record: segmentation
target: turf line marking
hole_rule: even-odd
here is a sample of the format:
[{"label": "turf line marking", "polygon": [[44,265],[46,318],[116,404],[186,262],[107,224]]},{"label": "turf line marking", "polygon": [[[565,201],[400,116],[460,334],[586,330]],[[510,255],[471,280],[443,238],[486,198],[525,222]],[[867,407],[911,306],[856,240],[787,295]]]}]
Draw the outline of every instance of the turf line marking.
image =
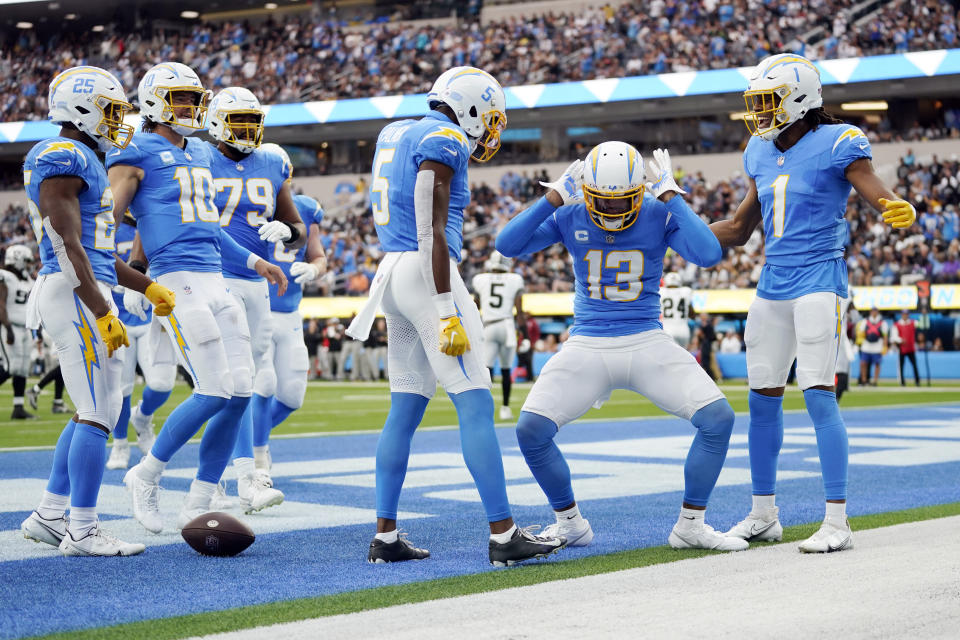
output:
[{"label": "turf line marking", "polygon": [[[676,551],[666,545],[588,557],[566,561],[558,560],[519,566],[509,569],[343,593],[170,618],[157,619],[119,625],[33,637],[29,640],[127,640],[131,638],[149,638],[153,640],[176,640],[294,621],[369,610],[489,591],[612,572],[723,553],[703,550]],[[960,515],[960,502],[884,513],[850,517],[854,531]],[[793,543],[808,537],[817,529],[820,522],[785,527],[782,543],[755,543],[752,548],[761,549],[771,545]]]}]

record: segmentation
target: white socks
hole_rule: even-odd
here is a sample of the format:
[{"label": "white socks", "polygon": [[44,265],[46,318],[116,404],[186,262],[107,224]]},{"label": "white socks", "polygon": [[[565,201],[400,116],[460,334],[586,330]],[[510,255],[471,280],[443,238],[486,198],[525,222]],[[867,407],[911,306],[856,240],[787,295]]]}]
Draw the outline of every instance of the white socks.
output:
[{"label": "white socks", "polygon": [[399,536],[397,528],[389,532],[379,533],[378,532],[375,536],[376,539],[388,544],[395,543],[398,539]]},{"label": "white socks", "polygon": [[55,520],[63,517],[69,502],[69,496],[64,496],[44,491],[40,504],[37,509],[37,512],[40,517],[47,520]]},{"label": "white socks", "polygon": [[752,495],[752,513],[757,514],[762,514],[771,511],[775,506],[775,495]]},{"label": "white socks", "polygon": [[517,526],[514,524],[509,530],[503,533],[498,534],[490,533],[490,539],[495,542],[499,544],[504,544],[510,541],[513,536],[514,532],[517,530]]},{"label": "white socks", "polygon": [[846,502],[841,503],[827,502],[825,512],[825,519],[832,520],[842,523],[846,523]]},{"label": "white socks", "polygon": [[269,472],[270,462],[269,445],[265,445],[263,446],[254,446],[253,448],[255,465],[257,469],[261,469]]},{"label": "white socks", "polygon": [[74,540],[78,540],[85,536],[97,523],[97,515],[95,507],[85,508],[81,508],[70,506],[70,512],[69,531]]},{"label": "white socks", "polygon": [[241,478],[251,476],[256,472],[256,468],[254,458],[249,458],[246,457],[242,458],[235,458],[233,462],[238,478]]},{"label": "white socks", "polygon": [[141,479],[150,482],[158,482],[164,470],[167,463],[155,458],[152,453],[148,453],[141,461],[138,465],[138,474]]},{"label": "white socks", "polygon": [[692,528],[704,525],[705,509],[693,509],[682,507],[680,513],[677,523],[681,528]]},{"label": "white socks", "polygon": [[576,504],[568,509],[560,511],[555,511],[556,522],[564,526],[578,528],[582,526],[583,519],[578,507]]}]

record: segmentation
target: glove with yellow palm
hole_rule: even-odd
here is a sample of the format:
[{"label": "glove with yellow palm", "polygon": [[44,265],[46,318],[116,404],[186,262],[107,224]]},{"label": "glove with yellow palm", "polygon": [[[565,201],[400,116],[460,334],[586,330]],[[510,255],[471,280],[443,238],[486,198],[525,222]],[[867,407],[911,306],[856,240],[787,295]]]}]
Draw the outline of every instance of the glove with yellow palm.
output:
[{"label": "glove with yellow palm", "polygon": [[453,356],[462,356],[465,352],[470,350],[470,341],[457,313],[451,292],[434,295],[434,303],[440,316],[440,351],[446,355]]},{"label": "glove with yellow palm", "polygon": [[129,346],[129,342],[125,325],[111,311],[96,320],[97,327],[101,337],[103,340],[108,352],[108,357],[112,356],[115,351],[124,346]]},{"label": "glove with yellow palm", "polygon": [[145,290],[144,295],[154,306],[154,314],[158,316],[169,316],[175,305],[175,292],[161,285],[156,282],[152,282]]},{"label": "glove with yellow palm", "polygon": [[897,229],[909,228],[916,220],[916,211],[913,205],[906,201],[902,200],[890,200],[883,198],[879,198],[879,204],[884,208],[882,214],[884,222]]}]

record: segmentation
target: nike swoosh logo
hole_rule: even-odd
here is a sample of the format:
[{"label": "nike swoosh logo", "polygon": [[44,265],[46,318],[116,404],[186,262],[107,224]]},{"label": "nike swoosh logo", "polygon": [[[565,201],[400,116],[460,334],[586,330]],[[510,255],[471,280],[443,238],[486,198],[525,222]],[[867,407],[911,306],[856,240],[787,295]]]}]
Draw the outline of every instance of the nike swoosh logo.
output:
[{"label": "nike swoosh logo", "polygon": [[863,149],[867,148],[868,144],[866,143],[861,143],[860,145],[859,143],[859,148],[862,149]]},{"label": "nike swoosh logo", "polygon": [[449,153],[454,157],[458,157],[458,152],[455,150],[445,147],[442,148]]},{"label": "nike swoosh logo", "polygon": [[751,536],[759,535],[767,530],[771,527],[773,523],[772,522],[760,527],[756,524],[752,524],[750,532]]}]

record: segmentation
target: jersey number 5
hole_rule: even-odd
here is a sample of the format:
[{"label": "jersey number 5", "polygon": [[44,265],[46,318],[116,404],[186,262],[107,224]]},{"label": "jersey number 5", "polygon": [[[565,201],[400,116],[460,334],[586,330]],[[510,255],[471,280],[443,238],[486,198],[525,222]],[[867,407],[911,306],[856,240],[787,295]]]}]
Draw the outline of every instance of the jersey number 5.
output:
[{"label": "jersey number 5", "polygon": [[381,148],[377,153],[374,163],[371,193],[377,196],[371,198],[371,206],[374,220],[377,225],[386,225],[390,220],[388,195],[389,179],[382,175],[384,165],[392,162],[397,148]]},{"label": "jersey number 5", "polygon": [[[638,299],[643,289],[642,277],[644,270],[644,256],[642,251],[636,250],[615,250],[607,252],[605,256],[603,250],[595,249],[587,252],[584,259],[588,265],[588,283],[589,295],[591,299],[602,299],[619,302],[629,302]],[[615,270],[615,285],[601,285],[604,268]],[[626,264],[626,268],[620,269],[622,264]]]}]

